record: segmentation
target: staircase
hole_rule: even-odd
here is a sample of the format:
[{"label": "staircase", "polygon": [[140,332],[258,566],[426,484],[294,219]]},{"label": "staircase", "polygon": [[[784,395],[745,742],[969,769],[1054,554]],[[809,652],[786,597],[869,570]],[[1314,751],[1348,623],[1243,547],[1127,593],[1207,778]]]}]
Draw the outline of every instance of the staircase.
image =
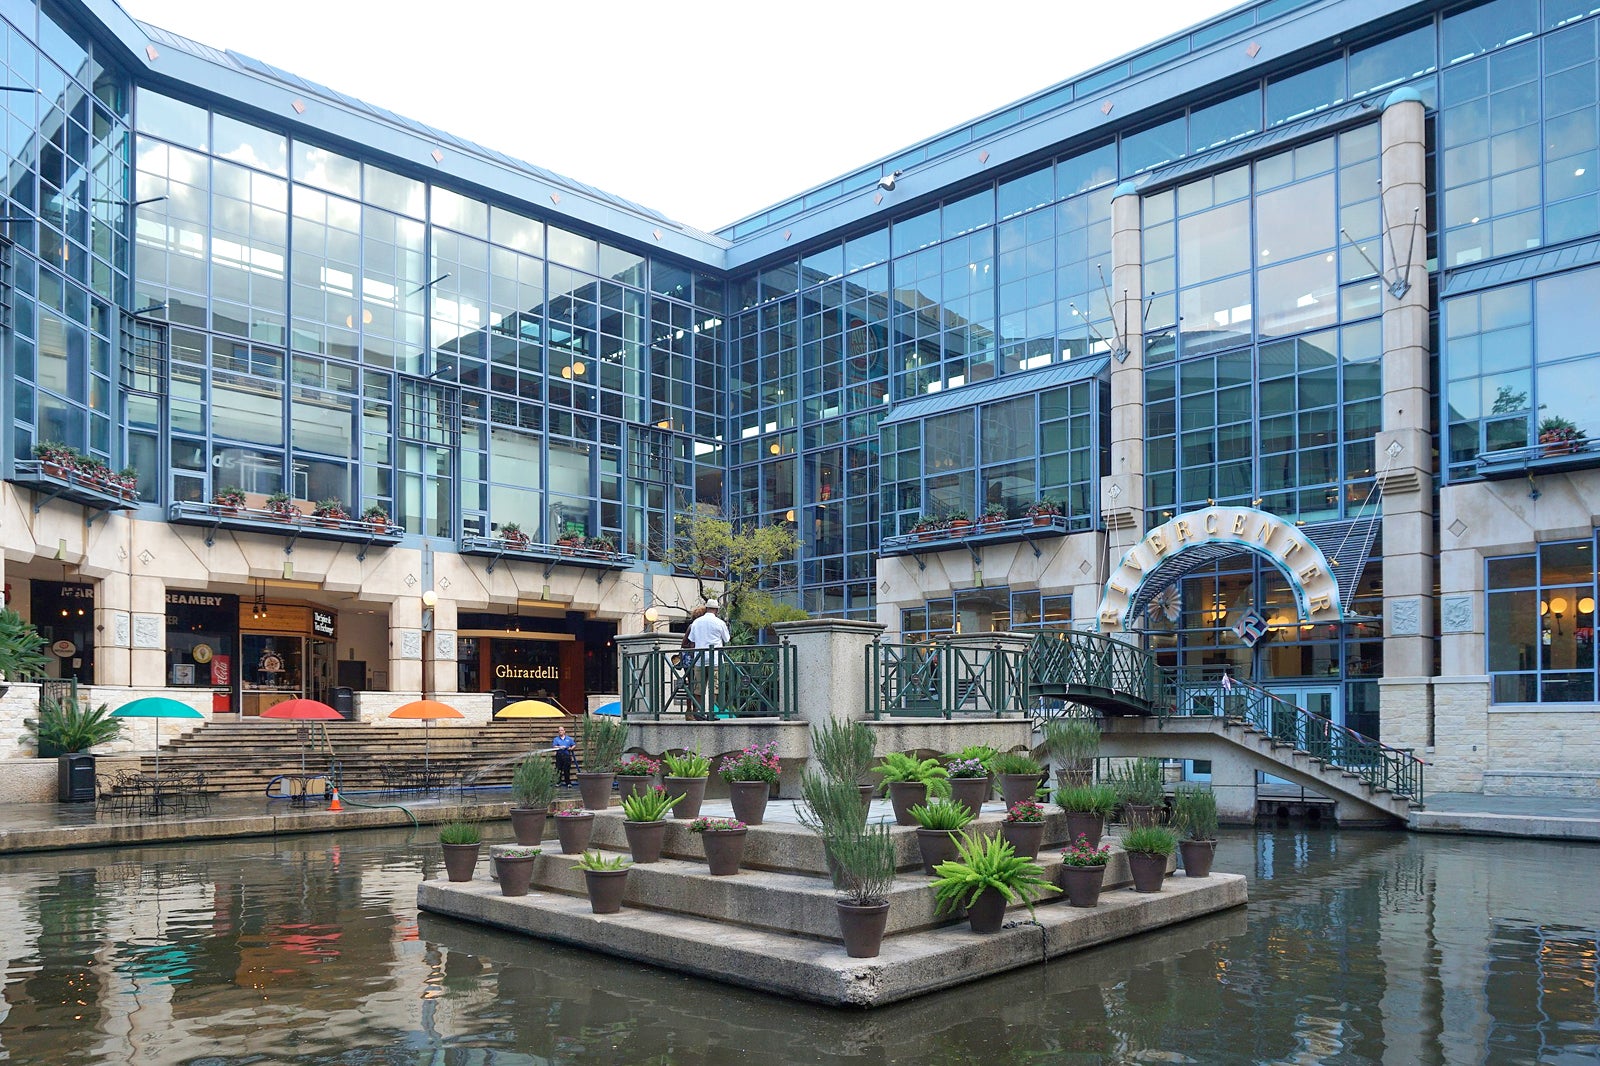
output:
[{"label": "staircase", "polygon": [[[486,725],[421,728],[343,721],[306,723],[261,720],[210,722],[161,749],[160,772],[203,771],[209,792],[225,794],[262,794],[274,776],[300,773],[302,748],[306,753],[306,772],[325,773],[337,761],[339,788],[349,791],[379,791],[385,789],[385,770],[422,765],[426,745],[428,765],[446,785],[508,786],[516,766],[527,752],[548,748],[560,719],[502,721]],[[155,756],[141,756],[140,770],[155,771]]]}]

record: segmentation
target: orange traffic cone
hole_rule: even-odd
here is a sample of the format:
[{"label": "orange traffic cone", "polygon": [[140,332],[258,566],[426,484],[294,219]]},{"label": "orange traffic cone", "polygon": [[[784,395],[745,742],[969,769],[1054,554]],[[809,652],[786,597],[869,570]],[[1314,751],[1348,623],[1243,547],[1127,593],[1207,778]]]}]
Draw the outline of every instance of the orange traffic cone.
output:
[{"label": "orange traffic cone", "polygon": [[333,789],[331,801],[327,809],[330,812],[338,812],[343,810],[337,789]]}]

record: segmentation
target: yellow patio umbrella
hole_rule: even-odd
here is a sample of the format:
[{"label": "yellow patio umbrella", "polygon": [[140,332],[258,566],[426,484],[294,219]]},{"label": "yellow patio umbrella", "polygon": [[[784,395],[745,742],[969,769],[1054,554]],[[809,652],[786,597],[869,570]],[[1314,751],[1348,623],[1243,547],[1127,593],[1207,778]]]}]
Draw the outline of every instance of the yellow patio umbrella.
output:
[{"label": "yellow patio umbrella", "polygon": [[524,718],[562,718],[567,717],[566,713],[552,704],[543,700],[527,699],[508,704],[495,714],[495,719]]}]

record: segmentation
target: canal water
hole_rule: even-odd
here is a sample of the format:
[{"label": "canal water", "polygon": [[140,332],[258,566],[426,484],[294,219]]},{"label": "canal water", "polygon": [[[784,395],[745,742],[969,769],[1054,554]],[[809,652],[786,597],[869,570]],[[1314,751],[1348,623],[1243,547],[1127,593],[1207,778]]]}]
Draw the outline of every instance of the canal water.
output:
[{"label": "canal water", "polygon": [[739,1064],[1301,1063],[1600,1063],[1600,847],[1546,842],[1282,828],[1226,833],[1216,866],[1250,877],[1249,907],[868,1014],[822,1009],[419,914],[414,903],[419,878],[442,875],[432,832],[377,831],[197,845],[36,855],[0,859],[0,946],[6,973],[0,1012],[0,1059],[12,1064],[139,1063],[251,1066],[274,1064]]}]

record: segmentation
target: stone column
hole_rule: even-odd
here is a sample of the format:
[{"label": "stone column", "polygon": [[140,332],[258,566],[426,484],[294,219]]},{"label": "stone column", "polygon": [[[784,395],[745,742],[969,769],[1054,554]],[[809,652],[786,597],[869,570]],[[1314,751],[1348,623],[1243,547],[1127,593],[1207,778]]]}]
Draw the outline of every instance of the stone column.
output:
[{"label": "stone column", "polygon": [[1144,399],[1141,198],[1130,181],[1117,186],[1112,201],[1112,235],[1111,306],[1113,322],[1113,346],[1120,337],[1126,352],[1114,352],[1111,365],[1111,441],[1111,473],[1102,479],[1100,504],[1106,531],[1132,531],[1117,534],[1117,542],[1135,543],[1145,532],[1145,446]]},{"label": "stone column", "polygon": [[1435,587],[1431,441],[1429,293],[1426,258],[1426,163],[1424,105],[1415,91],[1402,88],[1386,99],[1381,124],[1382,197],[1387,231],[1380,242],[1384,254],[1394,261],[1384,261],[1382,432],[1377,435],[1375,459],[1382,487],[1385,681],[1380,690],[1383,738],[1411,747],[1426,732],[1431,709]]},{"label": "stone column", "polygon": [[832,719],[863,720],[866,716],[866,648],[887,629],[879,623],[839,620],[808,620],[775,624],[778,635],[796,648],[796,716],[812,727],[821,727]]},{"label": "stone column", "polygon": [[422,667],[423,645],[421,623],[422,604],[419,596],[401,596],[389,605],[389,686],[391,692],[405,694],[420,693],[422,689]]},{"label": "stone column", "polygon": [[434,693],[444,695],[454,694],[459,691],[459,678],[457,644],[457,603],[452,599],[441,598],[434,609],[433,638],[431,643],[433,684]]},{"label": "stone column", "polygon": [[129,576],[130,642],[128,685],[144,688],[163,688],[167,686],[166,655],[166,586],[163,578],[134,574]]},{"label": "stone column", "polygon": [[97,685],[125,687],[132,683],[131,577],[127,573],[112,571],[99,580],[95,609],[95,679]]}]

